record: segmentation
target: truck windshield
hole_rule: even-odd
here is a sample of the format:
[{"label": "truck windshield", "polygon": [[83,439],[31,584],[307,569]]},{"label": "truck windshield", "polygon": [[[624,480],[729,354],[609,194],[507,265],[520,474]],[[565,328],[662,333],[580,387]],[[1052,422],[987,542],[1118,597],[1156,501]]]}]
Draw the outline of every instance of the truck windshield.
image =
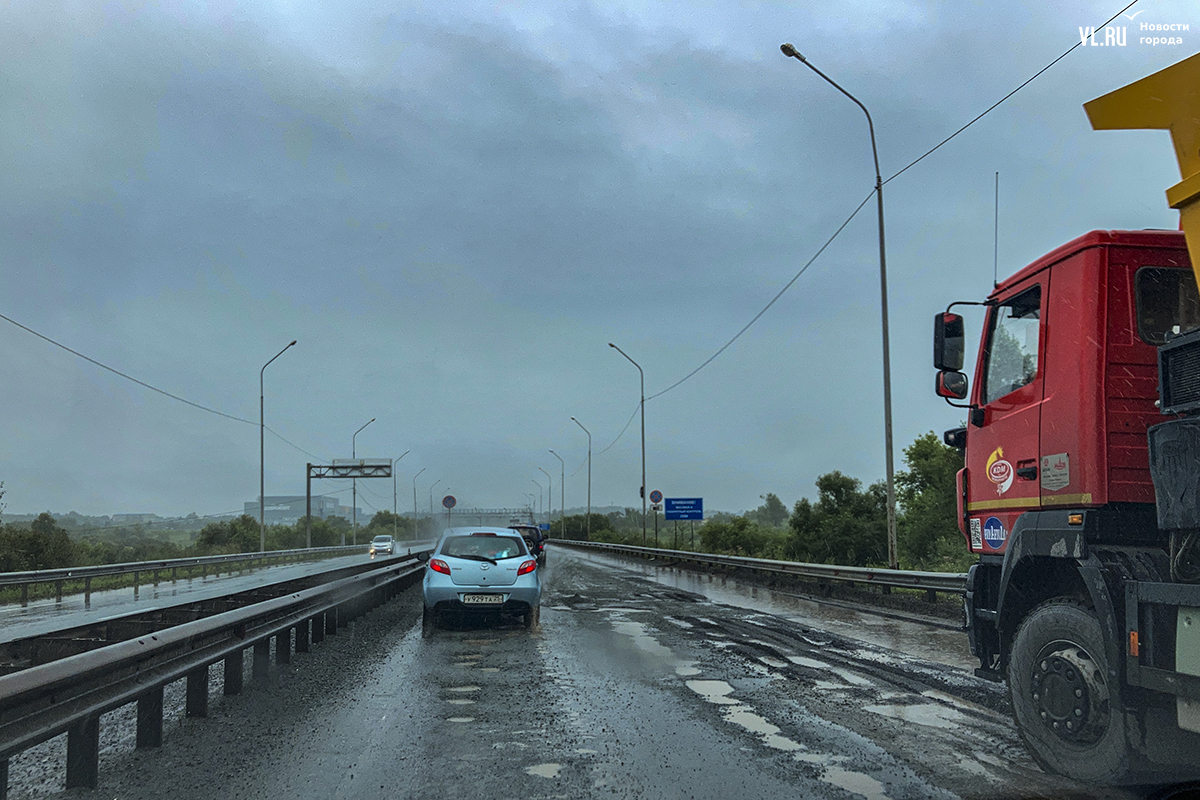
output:
[{"label": "truck windshield", "polygon": [[1142,340],[1151,345],[1159,345],[1165,342],[1167,333],[1177,326],[1184,332],[1200,327],[1200,298],[1194,273],[1189,269],[1154,267],[1145,267],[1138,270],[1135,277],[1138,334]]},{"label": "truck windshield", "polygon": [[985,405],[1033,381],[1037,373],[1040,311],[1040,287],[1036,287],[996,306],[993,312],[983,392]]}]

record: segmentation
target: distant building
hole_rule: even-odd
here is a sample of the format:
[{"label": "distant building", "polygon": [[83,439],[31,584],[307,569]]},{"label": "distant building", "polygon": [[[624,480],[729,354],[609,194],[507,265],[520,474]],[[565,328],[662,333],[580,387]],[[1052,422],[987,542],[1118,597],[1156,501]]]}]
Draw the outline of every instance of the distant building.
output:
[{"label": "distant building", "polygon": [[[304,518],[306,513],[306,498],[303,494],[296,496],[266,496],[264,520],[268,524],[291,524]],[[351,517],[351,508],[340,506],[336,497],[314,496],[311,499],[311,513],[314,518],[324,518],[336,516]],[[255,502],[244,502],[244,514],[259,519],[259,503]],[[358,514],[360,525],[367,521],[360,509]]]}]

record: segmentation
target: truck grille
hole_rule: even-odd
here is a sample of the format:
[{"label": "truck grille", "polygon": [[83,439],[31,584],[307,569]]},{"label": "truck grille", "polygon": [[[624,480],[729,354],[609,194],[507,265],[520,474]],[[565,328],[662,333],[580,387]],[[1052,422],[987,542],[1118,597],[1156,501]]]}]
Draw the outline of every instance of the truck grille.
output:
[{"label": "truck grille", "polygon": [[1161,409],[1162,414],[1180,414],[1200,410],[1200,331],[1194,331],[1174,338],[1159,348],[1159,378]]}]

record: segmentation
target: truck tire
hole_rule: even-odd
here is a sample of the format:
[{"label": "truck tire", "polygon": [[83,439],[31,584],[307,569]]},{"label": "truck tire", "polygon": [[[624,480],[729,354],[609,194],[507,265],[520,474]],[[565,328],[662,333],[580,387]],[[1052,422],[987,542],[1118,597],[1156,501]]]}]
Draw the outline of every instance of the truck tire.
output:
[{"label": "truck tire", "polygon": [[423,606],[422,621],[422,638],[431,638],[434,634],[437,628],[437,612],[429,609]]},{"label": "truck tire", "polygon": [[1093,612],[1070,600],[1052,600],[1039,605],[1026,617],[1016,633],[1008,666],[1008,681],[1014,717],[1022,738],[1036,761],[1049,772],[1092,783],[1120,784],[1132,781],[1135,757],[1126,735],[1119,687],[1110,683],[1101,625]]}]

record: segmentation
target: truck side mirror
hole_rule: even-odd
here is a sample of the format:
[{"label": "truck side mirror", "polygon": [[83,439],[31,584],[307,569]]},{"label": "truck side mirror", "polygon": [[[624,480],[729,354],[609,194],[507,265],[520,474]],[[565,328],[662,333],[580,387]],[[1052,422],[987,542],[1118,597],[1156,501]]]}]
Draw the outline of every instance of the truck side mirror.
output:
[{"label": "truck side mirror", "polygon": [[944,370],[937,373],[935,385],[935,392],[943,398],[960,400],[966,398],[968,390],[968,380],[963,372]]},{"label": "truck side mirror", "polygon": [[937,370],[957,372],[961,370],[964,362],[965,338],[963,319],[960,315],[946,312],[941,312],[935,315],[934,338],[934,365]]}]

